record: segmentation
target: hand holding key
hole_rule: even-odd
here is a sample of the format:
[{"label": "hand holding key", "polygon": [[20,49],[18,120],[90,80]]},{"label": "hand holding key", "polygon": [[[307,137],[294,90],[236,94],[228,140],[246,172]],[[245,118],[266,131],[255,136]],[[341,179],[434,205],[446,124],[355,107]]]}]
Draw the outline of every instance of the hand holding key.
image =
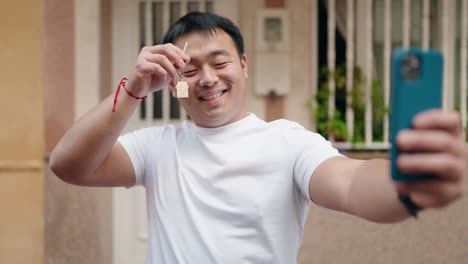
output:
[{"label": "hand holding key", "polygon": [[128,79],[127,89],[135,95],[141,97],[146,96],[151,93],[162,89],[168,86],[175,94],[175,85],[180,79],[179,70],[186,65],[190,59],[180,48],[170,43],[160,45],[143,47],[139,55],[135,65]]}]

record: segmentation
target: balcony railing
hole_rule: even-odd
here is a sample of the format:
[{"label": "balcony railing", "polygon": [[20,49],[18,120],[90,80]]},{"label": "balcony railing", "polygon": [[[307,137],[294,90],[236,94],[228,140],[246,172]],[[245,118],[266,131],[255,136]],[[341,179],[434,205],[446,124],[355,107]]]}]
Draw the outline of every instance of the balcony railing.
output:
[{"label": "balcony railing", "polygon": [[[325,66],[322,65],[321,78],[317,78],[316,96],[311,104],[313,111],[325,111],[319,107],[326,107],[328,124],[323,125],[324,120],[316,120],[318,130],[338,147],[348,149],[387,149],[389,145],[389,118],[388,114],[390,94],[390,57],[393,48],[397,46],[407,47],[418,46],[424,49],[436,48],[442,51],[444,59],[443,108],[460,110],[464,132],[466,129],[467,117],[468,31],[468,0],[449,1],[419,0],[415,1],[405,0],[350,0],[342,1],[329,0],[325,1],[327,13],[327,61]],[[345,65],[337,65],[336,60],[337,48],[335,46],[337,34],[346,41]],[[326,103],[320,101],[324,92],[328,95]],[[362,114],[356,104],[360,103],[355,100],[362,100]],[[341,134],[335,133],[337,129],[345,130]]]}]

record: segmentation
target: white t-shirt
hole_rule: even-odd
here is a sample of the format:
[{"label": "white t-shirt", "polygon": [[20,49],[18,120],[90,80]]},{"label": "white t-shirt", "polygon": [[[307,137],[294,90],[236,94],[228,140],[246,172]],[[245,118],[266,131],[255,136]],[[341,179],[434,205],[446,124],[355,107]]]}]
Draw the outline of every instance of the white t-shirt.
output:
[{"label": "white t-shirt", "polygon": [[146,263],[156,264],[165,263],[269,263],[295,263],[302,238],[303,228],[310,203],[308,184],[310,177],[319,164],[329,158],[340,154],[320,135],[306,130],[297,123],[281,120],[268,123],[258,118],[252,113],[243,119],[219,128],[200,128],[189,122],[184,122],[181,127],[167,126],[145,128],[120,137],[119,141],[126,150],[134,167],[137,185],[143,185],[146,189],[149,226],[149,239]]}]

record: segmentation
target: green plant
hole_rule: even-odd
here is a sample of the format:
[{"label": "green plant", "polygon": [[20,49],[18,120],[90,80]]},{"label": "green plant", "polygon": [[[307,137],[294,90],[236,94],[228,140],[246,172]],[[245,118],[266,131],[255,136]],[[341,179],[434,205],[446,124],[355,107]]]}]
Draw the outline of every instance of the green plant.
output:
[{"label": "green plant", "polygon": [[[313,100],[308,100],[307,105],[313,118],[317,125],[318,132],[325,136],[332,136],[337,141],[345,141],[349,140],[349,132],[346,125],[346,103],[348,95],[346,89],[346,64],[338,66],[334,72],[329,71],[328,67],[321,67],[320,72],[319,87]],[[366,78],[360,67],[355,66],[353,69],[353,82],[350,96],[351,102],[350,106],[354,113],[354,126],[351,143],[365,142],[365,113],[364,90],[366,82]],[[383,117],[386,112],[381,89],[381,85],[379,81],[373,81],[371,98],[372,102],[373,138],[374,142],[383,140]],[[332,118],[328,117],[328,104],[330,95],[329,82],[329,78],[335,78],[335,108]]]}]

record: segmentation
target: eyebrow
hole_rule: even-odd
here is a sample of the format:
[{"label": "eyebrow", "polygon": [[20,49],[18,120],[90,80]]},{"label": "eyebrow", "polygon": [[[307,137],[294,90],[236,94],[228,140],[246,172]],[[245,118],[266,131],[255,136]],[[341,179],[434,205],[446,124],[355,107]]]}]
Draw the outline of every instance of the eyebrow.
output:
[{"label": "eyebrow", "polygon": [[[222,49],[218,49],[220,50],[215,50],[209,53],[207,57],[212,58],[218,56],[229,56],[232,54],[226,50]],[[199,62],[199,59],[195,58],[191,58],[189,64],[195,64]]]}]

